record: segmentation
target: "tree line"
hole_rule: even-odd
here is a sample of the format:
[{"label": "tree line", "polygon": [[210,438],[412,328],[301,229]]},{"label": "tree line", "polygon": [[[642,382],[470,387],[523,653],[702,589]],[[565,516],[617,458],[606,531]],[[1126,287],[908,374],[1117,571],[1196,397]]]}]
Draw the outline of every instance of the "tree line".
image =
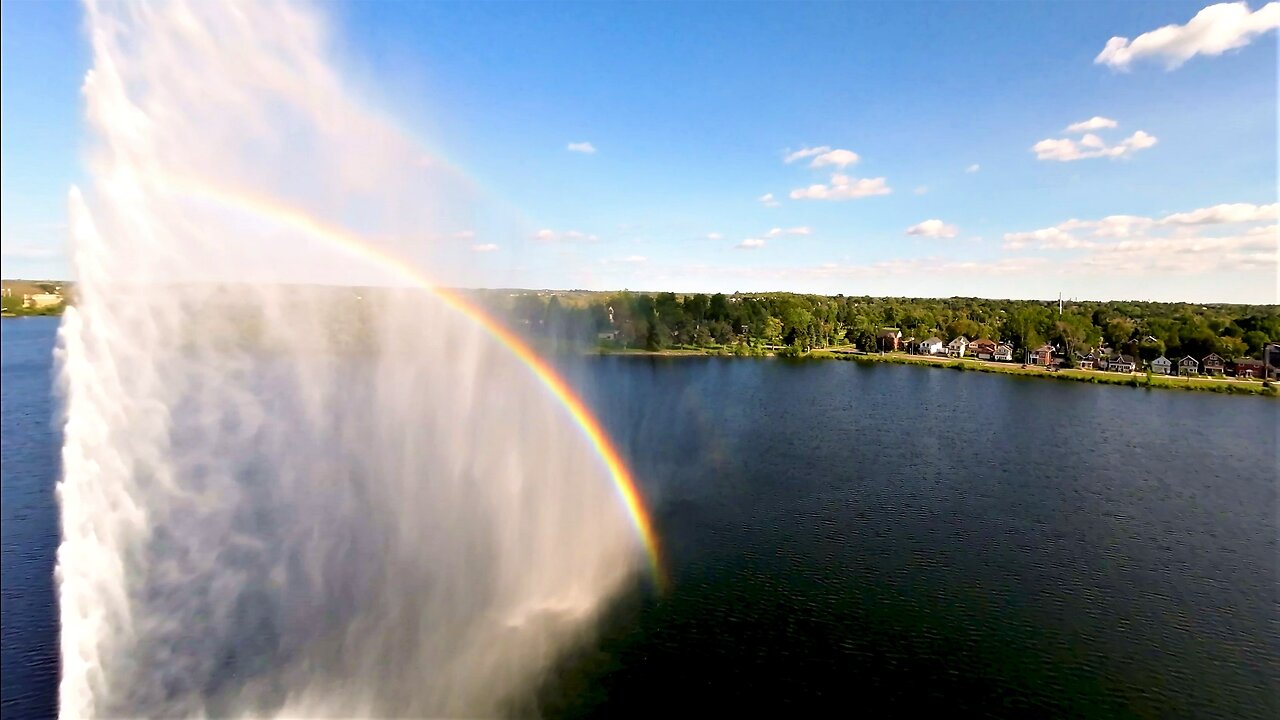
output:
[{"label": "tree line", "polygon": [[766,293],[705,294],[641,293],[623,291],[616,293],[507,293],[501,311],[532,334],[607,347],[659,350],[676,347],[717,348],[731,352],[760,352],[780,349],[793,353],[838,346],[875,347],[877,334],[884,328],[898,328],[904,337],[952,339],[962,335],[971,340],[983,338],[1008,342],[1019,352],[1052,343],[1067,358],[1104,346],[1148,361],[1160,356],[1201,358],[1213,352],[1227,358],[1260,357],[1265,344],[1280,341],[1280,306],[1109,301],[1070,301],[1060,311],[1057,301],[994,300],[975,298],[920,299]]}]

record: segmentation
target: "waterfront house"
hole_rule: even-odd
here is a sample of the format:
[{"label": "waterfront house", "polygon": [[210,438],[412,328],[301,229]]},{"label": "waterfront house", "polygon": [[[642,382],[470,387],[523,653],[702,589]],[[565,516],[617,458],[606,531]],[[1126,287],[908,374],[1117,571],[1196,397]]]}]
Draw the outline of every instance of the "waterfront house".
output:
[{"label": "waterfront house", "polygon": [[1107,369],[1114,372],[1129,373],[1135,372],[1136,364],[1133,357],[1125,354],[1120,354],[1108,359]]},{"label": "waterfront house", "polygon": [[993,360],[997,343],[989,339],[984,338],[976,340],[969,344],[967,351],[970,355],[976,357],[981,360]]},{"label": "waterfront house", "polygon": [[1265,373],[1264,377],[1268,379],[1280,379],[1280,343],[1270,343],[1265,346],[1263,352],[1263,360],[1265,367]]},{"label": "waterfront house", "polygon": [[1055,348],[1051,345],[1045,344],[1030,352],[1031,364],[1048,366],[1052,363]]},{"label": "waterfront house", "polygon": [[943,353],[943,341],[939,338],[934,336],[920,342],[917,347],[919,354],[926,355],[935,355]]},{"label": "waterfront house", "polygon": [[1223,375],[1225,372],[1225,362],[1223,358],[1215,353],[1211,353],[1201,361],[1202,368],[1202,372],[1207,375]]},{"label": "waterfront house", "polygon": [[895,351],[899,350],[902,338],[900,330],[896,328],[883,328],[877,334],[877,345],[882,352]]},{"label": "waterfront house", "polygon": [[1232,363],[1232,372],[1238,378],[1262,378],[1265,374],[1266,367],[1263,361],[1249,358],[1236,358]]},{"label": "waterfront house", "polygon": [[1168,375],[1172,372],[1173,363],[1163,355],[1151,361],[1150,367],[1153,374]]},{"label": "waterfront house", "polygon": [[1178,374],[1184,376],[1199,375],[1199,362],[1194,358],[1188,355],[1178,361]]},{"label": "waterfront house", "polygon": [[995,361],[1010,362],[1013,360],[1013,347],[1007,343],[999,343],[996,347],[993,357]]},{"label": "waterfront house", "polygon": [[946,355],[954,357],[964,357],[969,344],[968,339],[962,335],[951,340],[946,347]]},{"label": "waterfront house", "polygon": [[1091,370],[1096,368],[1097,360],[1093,353],[1089,353],[1078,358],[1078,365],[1080,369]]}]

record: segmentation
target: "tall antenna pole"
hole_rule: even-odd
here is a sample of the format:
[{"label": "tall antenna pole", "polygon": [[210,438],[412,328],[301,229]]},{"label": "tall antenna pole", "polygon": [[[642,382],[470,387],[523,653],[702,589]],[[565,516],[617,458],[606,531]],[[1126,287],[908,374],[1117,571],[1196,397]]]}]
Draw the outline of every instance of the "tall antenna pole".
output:
[{"label": "tall antenna pole", "polygon": [[1063,312],[1063,305],[1062,294],[1060,290],[1059,297],[1059,313],[1060,317],[1062,316]]}]

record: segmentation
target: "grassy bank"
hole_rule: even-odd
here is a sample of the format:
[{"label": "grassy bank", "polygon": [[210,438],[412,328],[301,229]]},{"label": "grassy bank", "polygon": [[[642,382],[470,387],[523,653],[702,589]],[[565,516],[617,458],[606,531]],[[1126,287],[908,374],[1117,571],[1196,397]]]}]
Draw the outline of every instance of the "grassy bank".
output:
[{"label": "grassy bank", "polygon": [[1280,390],[1273,386],[1267,386],[1260,381],[1228,379],[1192,378],[1072,369],[1066,369],[1050,372],[1039,366],[1026,366],[1010,363],[998,363],[966,359],[938,359],[901,353],[867,354],[817,350],[809,353],[808,357],[930,366],[963,371],[987,372],[1036,377],[1055,380],[1126,386],[1256,395],[1275,397],[1280,396]]},{"label": "grassy bank", "polygon": [[[1280,397],[1280,389],[1251,380],[1192,378],[1136,374],[1124,374],[1102,371],[1067,369],[1051,372],[1037,366],[1026,366],[1010,363],[999,363],[966,359],[938,358],[897,353],[860,353],[849,348],[816,349],[801,357],[815,359],[829,359],[862,362],[876,362],[933,367],[953,370],[1007,374],[1063,381],[1070,381],[1144,388],[1170,389]],[[683,356],[731,356],[736,354],[727,348],[681,348],[661,351],[627,350],[601,350],[601,354],[618,355]]]}]

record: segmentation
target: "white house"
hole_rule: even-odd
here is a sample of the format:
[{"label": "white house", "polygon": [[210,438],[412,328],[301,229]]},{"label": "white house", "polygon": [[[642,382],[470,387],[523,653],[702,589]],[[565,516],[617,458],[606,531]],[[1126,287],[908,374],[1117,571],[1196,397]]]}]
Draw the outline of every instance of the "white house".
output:
[{"label": "white house", "polygon": [[920,342],[917,347],[919,354],[928,355],[935,355],[943,353],[943,343],[941,339],[936,337],[930,337]]},{"label": "white house", "polygon": [[950,341],[946,347],[946,355],[954,357],[963,357],[967,349],[969,342],[965,336],[962,335]]},{"label": "white house", "polygon": [[63,300],[62,296],[58,294],[48,293],[37,293],[24,296],[24,307],[42,308],[60,304]]},{"label": "white house", "polygon": [[1173,364],[1170,360],[1163,355],[1151,361],[1150,366],[1153,374],[1169,375],[1171,372]]},{"label": "white house", "polygon": [[1013,360],[1013,347],[1007,343],[999,343],[996,347],[993,357],[993,359],[997,361],[1010,362]]}]

